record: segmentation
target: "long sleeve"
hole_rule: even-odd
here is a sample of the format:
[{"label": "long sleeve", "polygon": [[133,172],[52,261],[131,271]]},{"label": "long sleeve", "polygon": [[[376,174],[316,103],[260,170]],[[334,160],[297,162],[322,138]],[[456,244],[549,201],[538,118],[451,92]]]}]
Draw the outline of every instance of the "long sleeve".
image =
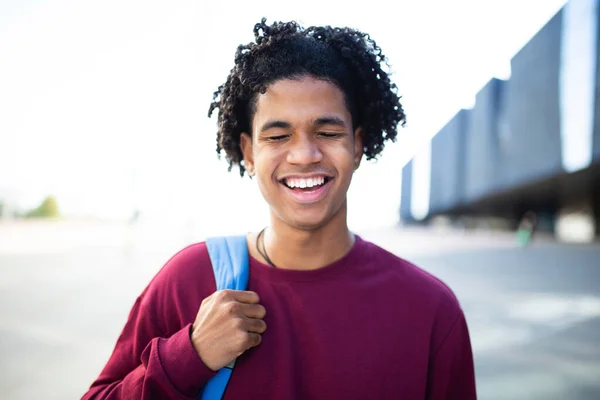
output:
[{"label": "long sleeve", "polygon": [[188,247],[171,258],[152,280],[133,305],[123,329],[117,341],[113,352],[104,368],[82,399],[195,399],[206,382],[215,375],[202,361],[193,347],[190,337],[191,326],[203,298],[215,291],[212,272],[205,246],[199,244]]},{"label": "long sleeve", "polygon": [[151,322],[150,315],[143,312],[139,298],[130,313],[129,319],[118,340],[111,357],[100,375],[82,399],[195,399],[203,385],[215,374],[203,364],[193,347],[189,335],[191,325],[186,326],[168,338],[161,337],[161,333]]},{"label": "long sleeve", "polygon": [[427,390],[427,400],[472,400],[477,399],[473,358],[468,329],[463,313],[461,311],[447,335],[432,357],[429,368]]}]

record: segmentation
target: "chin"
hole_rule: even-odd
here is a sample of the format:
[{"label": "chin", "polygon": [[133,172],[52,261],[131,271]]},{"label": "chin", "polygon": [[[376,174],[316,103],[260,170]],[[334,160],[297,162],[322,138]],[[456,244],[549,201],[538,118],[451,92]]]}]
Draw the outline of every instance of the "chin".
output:
[{"label": "chin", "polygon": [[[309,204],[299,204],[293,201],[288,201],[276,202],[272,202],[266,201],[271,204],[271,215],[275,217],[286,225],[295,229],[309,231],[313,231],[322,228],[338,218],[341,212],[343,215],[345,208],[345,198],[339,200],[333,196],[329,197],[317,203]],[[273,196],[274,200],[279,198]]]},{"label": "chin", "polygon": [[315,231],[321,228],[326,225],[326,221],[309,221],[311,222],[305,221],[294,221],[290,223],[291,224],[289,225],[298,230],[307,231]]},{"label": "chin", "polygon": [[317,210],[303,210],[295,213],[279,214],[283,217],[282,219],[286,224],[296,229],[309,231],[313,231],[321,228],[325,226],[333,219],[335,215],[325,211]]}]

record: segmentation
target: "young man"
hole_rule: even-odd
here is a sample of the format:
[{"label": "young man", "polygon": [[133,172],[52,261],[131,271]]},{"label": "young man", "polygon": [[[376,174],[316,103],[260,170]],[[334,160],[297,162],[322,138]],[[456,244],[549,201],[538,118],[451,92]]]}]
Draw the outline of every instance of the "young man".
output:
[{"label": "young man", "polygon": [[264,20],[255,26],[255,43],[239,47],[228,80],[216,92],[209,114],[218,109],[218,153],[225,152],[229,163],[255,179],[272,212],[269,227],[246,237],[251,261],[248,291],[217,291],[205,243],[192,244],[169,260],[136,301],[109,362],[83,399],[194,399],[217,370],[239,358],[223,398],[228,399],[476,399],[472,355],[466,321],[456,298],[443,283],[420,269],[350,232],[346,223],[347,209],[346,195],[353,174],[363,157],[374,158],[383,150],[385,140],[395,140],[397,126],[406,119],[395,88],[382,66],[386,58],[368,35],[348,28],[313,27],[304,29],[292,22],[267,25]]}]

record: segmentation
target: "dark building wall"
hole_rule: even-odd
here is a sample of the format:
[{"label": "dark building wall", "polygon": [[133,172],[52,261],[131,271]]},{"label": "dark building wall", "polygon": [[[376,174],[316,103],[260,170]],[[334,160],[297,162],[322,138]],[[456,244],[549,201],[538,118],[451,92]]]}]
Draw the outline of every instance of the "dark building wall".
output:
[{"label": "dark building wall", "polygon": [[559,80],[562,10],[552,18],[540,31],[511,61],[511,77],[506,89],[506,106],[508,121],[508,130],[503,134],[499,143],[499,183],[502,188],[517,186],[532,181],[538,180],[562,172],[559,97]]},{"label": "dark building wall", "polygon": [[[600,166],[600,10],[597,10],[596,17],[597,39],[596,48],[596,71],[594,115],[593,151],[593,163]],[[600,237],[600,178],[596,178],[593,186],[591,199],[592,203],[592,211],[594,215],[596,235]]]},{"label": "dark building wall", "polygon": [[406,164],[402,170],[401,198],[400,211],[400,218],[403,220],[408,221],[412,220],[411,207],[412,185],[412,165],[413,163],[412,160]]},{"label": "dark building wall", "polygon": [[[598,33],[597,36],[597,40],[596,67],[595,99],[594,111],[595,115],[594,123],[593,144],[593,162],[600,163],[600,11],[599,9],[596,15]],[[600,230],[600,225],[596,227]]]},{"label": "dark building wall", "polygon": [[431,149],[431,171],[430,212],[435,213],[444,211],[460,205],[463,199],[464,191],[464,139],[468,121],[469,111],[462,110],[452,118],[432,140]]},{"label": "dark building wall", "polygon": [[[596,65],[595,99],[594,110],[594,122],[593,145],[593,161],[596,165],[600,165],[600,10],[596,12],[597,30],[598,32],[596,38],[597,42]],[[592,203],[592,210],[594,217],[596,235],[600,237],[600,178],[596,178],[593,186],[591,199]]]},{"label": "dark building wall", "polygon": [[475,106],[469,113],[469,122],[465,131],[465,164],[464,201],[473,201],[486,196],[497,189],[498,185],[498,127],[498,112],[502,109],[503,99],[503,93],[505,82],[494,78],[477,94]]},{"label": "dark building wall", "polygon": [[[562,9],[535,35],[511,61],[511,77],[509,81],[492,80],[477,94],[475,108],[457,114],[432,140],[431,159],[430,215],[440,213],[490,214],[514,217],[529,209],[552,213],[564,206],[583,199],[592,199],[599,234],[600,227],[600,33],[596,37],[596,72],[593,135],[593,165],[580,171],[570,173],[564,172],[561,151],[561,67],[569,66],[569,61],[561,66],[563,34],[563,15],[567,15]],[[401,215],[411,220],[412,162],[403,171]],[[577,20],[565,22],[567,43],[573,44],[571,35],[576,34]],[[596,9],[597,28],[600,32],[600,9]],[[565,48],[569,53],[574,48]]]}]

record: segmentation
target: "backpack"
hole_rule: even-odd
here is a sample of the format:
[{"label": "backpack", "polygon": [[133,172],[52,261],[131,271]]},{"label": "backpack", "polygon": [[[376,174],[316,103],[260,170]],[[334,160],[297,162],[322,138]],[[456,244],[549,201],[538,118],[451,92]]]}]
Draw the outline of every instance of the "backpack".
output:
[{"label": "backpack", "polygon": [[[247,245],[245,236],[230,236],[224,237],[207,238],[206,244],[213,269],[217,290],[229,289],[234,290],[247,290],[249,274],[249,258]],[[210,380],[206,384],[199,394],[198,399],[203,400],[221,400],[223,397],[235,365],[235,359],[227,366],[219,370],[215,376]]]}]

